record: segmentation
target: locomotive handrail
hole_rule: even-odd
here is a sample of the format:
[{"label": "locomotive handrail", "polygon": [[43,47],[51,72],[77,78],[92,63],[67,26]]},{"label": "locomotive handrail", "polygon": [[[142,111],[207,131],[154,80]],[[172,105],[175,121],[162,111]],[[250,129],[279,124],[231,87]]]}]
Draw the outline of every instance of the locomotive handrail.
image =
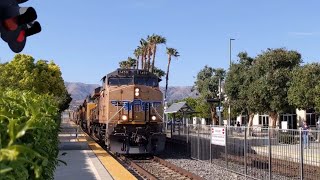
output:
[{"label": "locomotive handrail", "polygon": [[163,122],[163,118],[161,116],[153,106],[151,106],[156,113],[160,118]]},{"label": "locomotive handrail", "polygon": [[[108,125],[109,121],[111,121],[116,115],[117,114],[125,107],[123,105],[121,109],[120,107],[120,111],[119,109],[109,120],[107,120],[106,124],[105,133],[105,137],[107,137],[107,132],[108,134],[107,130],[108,132]],[[105,140],[107,140],[106,138]]]},{"label": "locomotive handrail", "polygon": [[106,124],[109,123],[120,111],[126,106],[122,106],[122,108],[121,108],[108,120],[107,120]]},{"label": "locomotive handrail", "polygon": [[114,133],[114,135],[119,135],[126,136],[126,134],[124,133]]},{"label": "locomotive handrail", "polygon": [[164,133],[161,132],[153,132],[152,135],[156,135],[159,134],[160,135]]}]

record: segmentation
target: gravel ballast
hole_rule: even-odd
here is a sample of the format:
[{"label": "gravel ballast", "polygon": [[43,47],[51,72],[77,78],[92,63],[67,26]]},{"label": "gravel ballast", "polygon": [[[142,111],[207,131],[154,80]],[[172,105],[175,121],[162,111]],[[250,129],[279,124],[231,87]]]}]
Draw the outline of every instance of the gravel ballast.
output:
[{"label": "gravel ballast", "polygon": [[[182,153],[171,152],[167,152],[159,156],[169,162],[188,171],[189,171],[202,177],[209,180],[215,179],[228,180],[238,180],[253,179],[253,178],[232,172],[222,167],[225,162],[219,159],[213,159],[212,163],[207,161],[203,161],[192,159],[186,155]],[[269,179],[268,174],[266,171],[248,167],[247,171],[249,175],[254,175],[255,179]],[[238,172],[244,172],[244,167],[240,165],[232,163],[228,163],[228,167]],[[291,178],[281,176],[279,175],[273,174],[271,179],[275,179],[286,180]]]}]

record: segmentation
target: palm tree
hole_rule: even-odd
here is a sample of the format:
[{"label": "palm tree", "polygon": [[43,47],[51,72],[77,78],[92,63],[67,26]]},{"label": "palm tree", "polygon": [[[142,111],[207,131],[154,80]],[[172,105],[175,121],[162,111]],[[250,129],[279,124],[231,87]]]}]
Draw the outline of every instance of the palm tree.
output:
[{"label": "palm tree", "polygon": [[152,49],[152,57],[153,55],[152,60],[151,71],[149,71],[153,73],[154,69],[155,60],[156,52],[157,44],[165,44],[166,42],[166,38],[159,35],[153,34],[152,36],[148,36],[148,39],[147,39],[150,44],[150,45]]},{"label": "palm tree", "polygon": [[140,46],[142,50],[141,63],[142,61],[141,67],[142,69],[146,69],[146,58],[148,47],[148,42],[142,38],[141,38],[140,42]]},{"label": "palm tree", "polygon": [[134,68],[137,62],[137,60],[133,58],[129,57],[128,56],[127,60],[126,60],[119,62],[119,64],[120,68],[125,69],[129,69]]},{"label": "palm tree", "polygon": [[123,69],[127,69],[128,64],[127,61],[120,61],[119,64],[120,68]]},{"label": "palm tree", "polygon": [[149,42],[148,41],[147,50],[147,67],[146,68],[149,72],[151,65],[151,60],[152,52],[152,48]]},{"label": "palm tree", "polygon": [[177,50],[173,48],[168,48],[167,46],[166,50],[167,48],[168,60],[167,70],[166,77],[166,81],[165,96],[165,100],[167,97],[167,90],[168,86],[169,72],[169,71],[171,60],[172,55],[174,57],[178,57],[180,56],[178,51]]},{"label": "palm tree", "polygon": [[134,69],[136,65],[138,60],[135,59],[131,57],[128,57],[127,60],[128,68],[133,68]]},{"label": "palm tree", "polygon": [[[139,46],[134,50],[134,54],[137,60],[136,69],[139,69],[139,61],[140,57],[142,57],[143,52],[141,47]],[[141,63],[142,65],[142,62]]]},{"label": "palm tree", "polygon": [[147,65],[146,69],[149,71],[150,70],[151,62],[152,49],[152,45],[150,39],[151,41],[151,36],[148,35],[147,38]]},{"label": "palm tree", "polygon": [[164,76],[166,74],[163,70],[156,67],[154,67],[154,72],[153,72],[157,77],[161,79],[163,75]]}]

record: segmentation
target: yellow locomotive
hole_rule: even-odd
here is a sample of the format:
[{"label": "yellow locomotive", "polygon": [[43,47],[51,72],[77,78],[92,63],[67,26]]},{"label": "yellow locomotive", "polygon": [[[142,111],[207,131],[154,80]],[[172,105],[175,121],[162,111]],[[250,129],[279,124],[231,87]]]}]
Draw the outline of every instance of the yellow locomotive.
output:
[{"label": "yellow locomotive", "polygon": [[108,148],[113,152],[124,154],[157,153],[164,151],[166,135],[162,132],[163,122],[163,102],[162,104],[163,95],[159,88],[159,83],[160,79],[155,75],[145,70],[129,69],[119,69],[102,77],[102,86],[95,89],[93,93],[86,98],[79,113],[80,120],[79,121],[82,127],[90,134],[101,141],[104,141]]}]

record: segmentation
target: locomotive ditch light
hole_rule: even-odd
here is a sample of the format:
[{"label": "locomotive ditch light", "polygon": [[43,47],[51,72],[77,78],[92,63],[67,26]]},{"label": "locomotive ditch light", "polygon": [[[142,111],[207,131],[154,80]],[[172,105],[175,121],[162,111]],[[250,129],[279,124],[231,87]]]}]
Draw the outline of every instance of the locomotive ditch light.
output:
[{"label": "locomotive ditch light", "polygon": [[157,119],[155,115],[154,115],[150,118],[154,121]]},{"label": "locomotive ditch light", "polygon": [[125,121],[128,120],[128,116],[127,115],[123,115],[122,114],[121,119]]}]

